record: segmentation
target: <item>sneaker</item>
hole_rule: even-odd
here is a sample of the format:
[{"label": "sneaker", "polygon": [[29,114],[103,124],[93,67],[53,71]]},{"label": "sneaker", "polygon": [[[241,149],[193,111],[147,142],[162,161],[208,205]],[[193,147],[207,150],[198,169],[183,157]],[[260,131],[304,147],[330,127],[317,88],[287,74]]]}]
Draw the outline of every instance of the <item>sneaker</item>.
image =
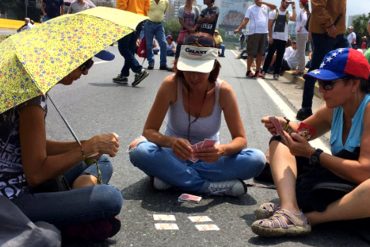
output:
[{"label": "sneaker", "polygon": [[62,230],[64,236],[69,239],[78,239],[88,241],[103,241],[113,236],[118,233],[121,227],[121,223],[119,219],[112,217],[113,218],[99,220],[92,222],[86,223],[82,223],[77,225],[73,225],[69,226]]},{"label": "sneaker", "polygon": [[249,71],[246,72],[246,77],[249,78],[254,78],[254,76],[253,72],[249,70]]},{"label": "sneaker", "polygon": [[263,71],[258,71],[260,72],[256,73],[257,77],[264,79],[265,78],[265,74],[267,74]]},{"label": "sneaker", "polygon": [[273,78],[274,80],[278,80],[279,78],[279,74],[273,74]]},{"label": "sneaker", "polygon": [[302,121],[306,119],[307,118],[312,115],[312,110],[309,108],[302,108],[297,112],[296,119]]},{"label": "sneaker", "polygon": [[247,188],[244,182],[240,180],[232,180],[228,181],[216,182],[211,182],[208,187],[206,193],[211,195],[222,196],[230,196],[237,197],[243,195],[247,193]]},{"label": "sneaker", "polygon": [[156,177],[154,177],[153,182],[153,187],[157,190],[166,190],[172,187],[171,185],[167,183]]},{"label": "sneaker", "polygon": [[149,64],[147,69],[149,70],[153,70],[154,68],[154,64]]},{"label": "sneaker", "polygon": [[122,74],[118,74],[117,77],[113,78],[113,82],[119,84],[128,84],[128,78],[123,76],[120,75]]},{"label": "sneaker", "polygon": [[136,86],[150,74],[144,69],[142,69],[141,72],[135,74],[135,78],[133,82],[132,81],[132,86],[134,87]]},{"label": "sneaker", "polygon": [[167,67],[167,65],[163,65],[165,66],[160,66],[159,70],[160,69],[161,70],[165,70],[171,72],[173,72],[173,68]]}]

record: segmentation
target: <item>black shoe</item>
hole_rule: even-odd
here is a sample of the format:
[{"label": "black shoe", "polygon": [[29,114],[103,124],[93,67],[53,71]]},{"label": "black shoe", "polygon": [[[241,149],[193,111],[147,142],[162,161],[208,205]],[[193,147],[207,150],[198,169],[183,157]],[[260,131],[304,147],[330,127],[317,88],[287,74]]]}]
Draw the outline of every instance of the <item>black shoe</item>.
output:
[{"label": "black shoe", "polygon": [[128,78],[120,75],[120,73],[117,77],[113,78],[113,82],[119,84],[124,84],[124,85],[128,84]]},{"label": "black shoe", "polygon": [[132,86],[134,87],[136,86],[150,74],[144,69],[142,69],[141,72],[135,74],[135,78],[133,82],[132,81]]},{"label": "black shoe", "polygon": [[302,121],[304,120],[312,115],[312,110],[309,108],[302,108],[297,112],[296,119]]},{"label": "black shoe", "polygon": [[173,68],[167,67],[166,65],[164,66],[160,66],[159,70],[160,69],[161,70],[165,70],[171,72],[173,72]]},{"label": "black shoe", "polygon": [[154,64],[149,64],[148,68],[146,69],[150,70],[153,70],[154,68]]}]

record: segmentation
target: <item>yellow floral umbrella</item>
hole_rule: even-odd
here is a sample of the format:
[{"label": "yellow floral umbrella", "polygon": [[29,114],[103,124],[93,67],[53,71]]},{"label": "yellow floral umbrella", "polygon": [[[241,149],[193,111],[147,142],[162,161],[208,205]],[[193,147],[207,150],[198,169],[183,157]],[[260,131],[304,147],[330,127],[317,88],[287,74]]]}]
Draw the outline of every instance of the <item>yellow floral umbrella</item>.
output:
[{"label": "yellow floral umbrella", "polygon": [[87,60],[114,42],[133,31],[140,22],[146,19],[146,17],[134,14],[129,12],[107,7],[97,7],[74,14],[61,16],[46,22],[31,29],[13,35],[0,43],[0,114],[26,101],[39,95],[44,94],[59,81]]}]

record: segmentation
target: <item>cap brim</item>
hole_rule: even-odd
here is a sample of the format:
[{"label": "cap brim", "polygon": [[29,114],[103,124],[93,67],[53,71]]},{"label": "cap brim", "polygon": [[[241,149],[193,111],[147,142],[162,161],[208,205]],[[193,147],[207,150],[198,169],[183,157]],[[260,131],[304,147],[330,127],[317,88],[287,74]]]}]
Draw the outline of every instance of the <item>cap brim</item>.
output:
[{"label": "cap brim", "polygon": [[304,76],[306,77],[310,77],[321,80],[336,80],[342,78],[346,76],[346,74],[337,72],[334,72],[330,70],[322,69],[318,69],[311,71]]},{"label": "cap brim", "polygon": [[113,60],[115,57],[115,55],[110,52],[106,51],[107,50],[103,50],[98,53],[94,56],[102,60],[109,61]]},{"label": "cap brim", "polygon": [[211,72],[214,66],[215,60],[198,60],[186,58],[180,56],[177,63],[177,69],[183,71],[194,72],[207,73]]}]

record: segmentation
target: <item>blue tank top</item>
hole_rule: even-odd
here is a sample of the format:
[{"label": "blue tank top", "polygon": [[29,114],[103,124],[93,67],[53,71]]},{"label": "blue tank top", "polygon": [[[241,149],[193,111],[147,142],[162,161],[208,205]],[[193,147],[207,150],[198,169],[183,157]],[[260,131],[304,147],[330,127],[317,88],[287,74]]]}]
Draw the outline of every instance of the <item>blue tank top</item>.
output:
[{"label": "blue tank top", "polygon": [[[204,117],[199,117],[195,122],[191,124],[189,141],[192,145],[205,139],[205,138],[215,140],[219,143],[219,132],[221,124],[221,108],[219,104],[219,93],[222,82],[223,81],[217,80],[215,84],[215,103],[211,115]],[[177,99],[175,103],[170,106],[167,116],[167,123],[166,127],[165,134],[169,136],[174,136],[182,138],[187,139],[188,129],[188,122],[189,124],[188,114],[185,110],[183,102],[182,87],[182,83],[178,81],[177,84]],[[194,120],[196,117],[190,116],[190,122]]]},{"label": "blue tank top", "polygon": [[331,134],[330,138],[331,150],[332,154],[336,154],[343,150],[346,150],[350,152],[354,152],[355,148],[360,147],[362,132],[363,134],[363,120],[365,109],[370,101],[370,94],[367,94],[362,101],[357,110],[352,120],[352,125],[346,141],[343,145],[342,139],[343,129],[343,108],[339,107],[335,108],[333,112],[333,117],[331,127]]}]

